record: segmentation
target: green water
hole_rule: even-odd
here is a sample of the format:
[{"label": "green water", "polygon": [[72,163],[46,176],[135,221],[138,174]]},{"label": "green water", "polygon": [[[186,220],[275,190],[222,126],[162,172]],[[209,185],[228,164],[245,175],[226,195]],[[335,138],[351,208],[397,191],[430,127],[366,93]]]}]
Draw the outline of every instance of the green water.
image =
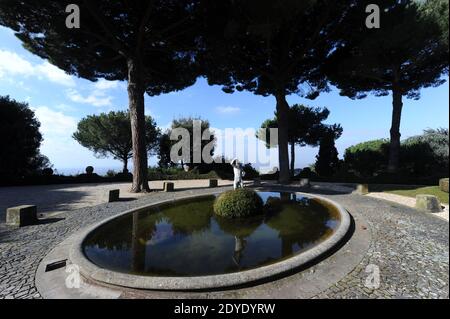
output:
[{"label": "green water", "polygon": [[260,217],[230,220],[216,216],[213,212],[214,195],[168,204],[142,212],[122,216],[102,226],[87,238],[83,244],[86,257],[98,266],[111,270],[124,273],[153,276],[196,276],[229,273],[255,268],[283,260],[308,249],[328,238],[339,224],[338,215],[332,207],[318,200],[301,197],[288,193],[258,192],[266,205]]}]

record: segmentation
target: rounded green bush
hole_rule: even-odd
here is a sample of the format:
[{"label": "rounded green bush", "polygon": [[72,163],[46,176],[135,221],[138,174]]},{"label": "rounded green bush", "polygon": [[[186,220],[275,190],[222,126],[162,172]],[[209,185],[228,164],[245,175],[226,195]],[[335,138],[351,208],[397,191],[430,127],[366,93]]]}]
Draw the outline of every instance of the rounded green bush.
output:
[{"label": "rounded green bush", "polygon": [[263,201],[259,195],[255,191],[247,189],[236,189],[238,190],[228,191],[220,195],[216,200],[214,204],[214,211],[217,215],[228,218],[237,218],[248,217],[258,215],[263,213]]}]

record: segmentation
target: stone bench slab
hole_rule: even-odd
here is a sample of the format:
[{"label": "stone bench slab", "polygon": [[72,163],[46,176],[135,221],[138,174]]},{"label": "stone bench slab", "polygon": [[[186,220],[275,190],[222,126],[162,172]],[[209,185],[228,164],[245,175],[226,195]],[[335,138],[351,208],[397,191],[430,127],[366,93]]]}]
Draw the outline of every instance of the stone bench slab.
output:
[{"label": "stone bench slab", "polygon": [[16,207],[8,208],[6,216],[6,224],[12,226],[17,226],[22,227],[36,224],[38,220],[37,215],[37,207],[33,205],[24,205]]},{"label": "stone bench slab", "polygon": [[107,201],[108,203],[115,202],[119,201],[120,197],[120,191],[119,189],[116,189],[108,191],[107,197]]},{"label": "stone bench slab", "polygon": [[370,190],[369,189],[369,185],[367,184],[358,184],[354,193],[360,195],[365,195],[369,194]]},{"label": "stone bench slab", "polygon": [[210,180],[209,181],[209,188],[214,188],[218,187],[218,180],[216,179],[212,179]]},{"label": "stone bench slab", "polygon": [[163,191],[166,192],[174,192],[175,188],[175,186],[173,182],[165,182],[163,187]]}]

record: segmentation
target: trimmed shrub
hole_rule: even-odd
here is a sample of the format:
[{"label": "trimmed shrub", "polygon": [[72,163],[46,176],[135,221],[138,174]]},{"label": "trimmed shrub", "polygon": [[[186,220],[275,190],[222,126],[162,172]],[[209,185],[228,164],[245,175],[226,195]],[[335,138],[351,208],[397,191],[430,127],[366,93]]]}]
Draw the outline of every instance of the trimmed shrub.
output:
[{"label": "trimmed shrub", "polygon": [[255,191],[247,189],[237,189],[239,190],[228,191],[220,195],[216,200],[214,204],[214,211],[217,215],[228,218],[240,218],[254,216],[259,215],[263,213],[263,201],[259,195]]},{"label": "trimmed shrub", "polygon": [[90,166],[88,166],[87,168],[86,166],[85,172],[86,170],[86,174],[91,175],[92,175],[94,171],[94,167]]}]

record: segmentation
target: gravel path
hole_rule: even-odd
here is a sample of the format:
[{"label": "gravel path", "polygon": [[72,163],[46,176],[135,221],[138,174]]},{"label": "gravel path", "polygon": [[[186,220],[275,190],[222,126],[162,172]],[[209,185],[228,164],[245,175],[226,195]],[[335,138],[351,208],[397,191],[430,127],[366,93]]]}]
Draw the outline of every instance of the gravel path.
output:
[{"label": "gravel path", "polygon": [[[399,204],[401,204],[409,207],[414,208],[416,204],[416,199],[411,197],[403,196],[395,194],[386,193],[380,192],[374,192],[367,195],[371,197],[385,200]],[[441,218],[447,221],[449,221],[449,205],[443,204],[442,203],[443,208],[444,208],[442,213],[434,213],[433,215]]]},{"label": "gravel path", "polygon": [[[443,220],[407,207],[371,197],[346,194],[327,194],[329,198],[342,204],[350,213],[354,212],[362,215],[369,223],[372,241],[369,251],[360,264],[350,273],[336,284],[316,296],[318,298],[449,298],[449,292],[449,240],[449,223]],[[16,229],[0,223],[0,298],[40,298],[34,283],[34,277],[38,264],[47,253],[68,236],[78,230],[122,211],[160,200],[210,192],[208,189],[192,189],[171,193],[153,193],[133,201],[97,205],[62,213],[55,218],[44,221],[39,225]],[[368,265],[370,270],[380,275],[379,288],[371,289],[365,284],[369,275],[366,271]],[[316,188],[312,191],[320,191]]]}]

